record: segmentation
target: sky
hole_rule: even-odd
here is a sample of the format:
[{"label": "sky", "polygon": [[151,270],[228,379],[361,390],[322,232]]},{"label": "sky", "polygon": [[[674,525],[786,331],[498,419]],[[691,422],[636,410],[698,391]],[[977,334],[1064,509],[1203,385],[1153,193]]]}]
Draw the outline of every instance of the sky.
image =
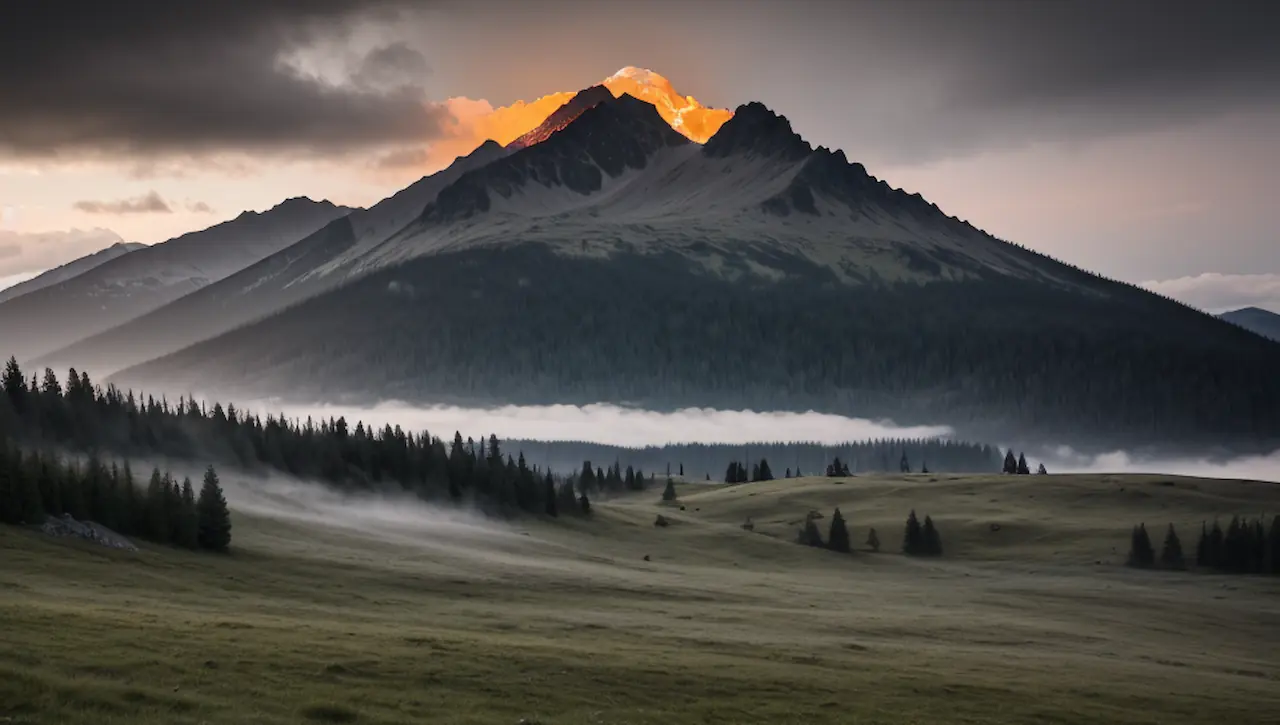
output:
[{"label": "sky", "polygon": [[707,106],[731,108],[756,99],[783,115],[812,144],[840,148],[874,174],[991,233],[1109,276],[1140,283],[1214,311],[1251,303],[1280,312],[1280,227],[1273,210],[1280,172],[1280,12],[1273,3],[1247,0],[1222,3],[1181,0],[1001,0],[608,2],[513,0],[256,0],[252,3],[49,0],[5,5],[0,18],[0,281],[31,274],[68,255],[92,251],[85,230],[105,230],[126,240],[154,243],[301,195],[359,207],[374,203],[479,144],[501,119],[542,114],[537,98],[582,90],[626,66],[649,67]]}]

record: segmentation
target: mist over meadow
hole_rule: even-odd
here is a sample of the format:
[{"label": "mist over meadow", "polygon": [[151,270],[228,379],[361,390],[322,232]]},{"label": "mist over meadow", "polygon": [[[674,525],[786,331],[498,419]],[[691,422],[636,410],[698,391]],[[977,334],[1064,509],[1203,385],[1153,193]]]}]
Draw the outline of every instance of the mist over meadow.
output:
[{"label": "mist over meadow", "polygon": [[[317,420],[344,417],[353,425],[357,420],[378,427],[398,425],[408,431],[426,431],[446,439],[459,430],[464,437],[494,434],[500,438],[557,441],[577,441],[629,447],[660,446],[673,443],[742,444],[761,442],[812,443],[835,446],[846,442],[881,439],[953,438],[955,429],[944,423],[919,426],[900,426],[888,420],[873,420],[813,412],[766,412],[688,408],[666,413],[606,404],[587,405],[507,406],[480,409],[454,406],[420,407],[393,401],[365,407],[318,403],[309,405],[283,404],[272,401],[251,401],[246,407],[261,415],[272,414],[305,420],[309,416]],[[1125,451],[1091,455],[1051,443],[1027,451],[1034,460],[1044,462],[1053,473],[1149,473],[1280,482],[1280,450],[1267,455],[1227,457],[1216,459],[1172,456],[1149,457]],[[1007,441],[988,441],[1006,449]]]}]

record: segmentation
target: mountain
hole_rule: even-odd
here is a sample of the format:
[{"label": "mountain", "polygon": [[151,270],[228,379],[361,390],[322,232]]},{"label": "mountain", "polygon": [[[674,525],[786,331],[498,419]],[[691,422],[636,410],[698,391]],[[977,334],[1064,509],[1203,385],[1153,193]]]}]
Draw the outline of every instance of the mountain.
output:
[{"label": "mountain", "polygon": [[459,176],[406,227],[378,243],[346,246],[313,275],[339,279],[324,292],[272,316],[116,374],[112,382],[146,389],[293,399],[478,404],[588,403],[605,401],[661,408],[698,406],[829,412],[914,423],[950,423],[961,436],[1069,445],[1094,451],[1176,444],[1180,449],[1273,448],[1280,443],[1280,349],[1243,330],[1135,287],[1103,279],[988,235],[913,194],[892,188],[837,151],[810,147],[782,117],[757,103],[741,106],[703,146],[676,132],[652,105],[626,95],[594,105],[547,139]]},{"label": "mountain", "polygon": [[1280,315],[1255,307],[1249,307],[1220,314],[1220,318],[1268,339],[1280,342]]},{"label": "mountain", "polygon": [[106,248],[66,263],[26,281],[0,291],[0,303],[66,281],[127,253],[146,247],[146,244],[118,242]]},{"label": "mountain", "polygon": [[692,140],[705,144],[732,115],[732,111],[725,109],[708,108],[692,97],[679,94],[667,78],[649,69],[626,66],[600,83],[617,96],[630,95],[653,105],[661,117],[675,129]]},{"label": "mountain", "polygon": [[103,331],[47,355],[35,362],[58,369],[72,365],[87,366],[97,374],[106,374],[176,350],[243,325],[344,281],[343,275],[321,273],[340,253],[365,249],[380,242],[416,218],[439,191],[467,172],[509,153],[494,141],[488,141],[467,155],[456,159],[448,168],[424,178],[370,208],[354,210],[329,222],[297,242],[231,275],[118,326]]},{"label": "mountain", "polygon": [[79,275],[0,304],[0,337],[4,342],[5,353],[27,360],[134,318],[240,270],[293,243],[332,220],[346,215],[350,210],[325,201],[297,198],[288,200],[262,213],[247,211],[230,221],[118,256]]},{"label": "mountain", "polygon": [[565,128],[585,111],[614,97],[607,87],[600,85],[581,91],[551,114],[538,126],[508,144],[506,148],[512,151],[523,149],[546,140],[553,134]]}]

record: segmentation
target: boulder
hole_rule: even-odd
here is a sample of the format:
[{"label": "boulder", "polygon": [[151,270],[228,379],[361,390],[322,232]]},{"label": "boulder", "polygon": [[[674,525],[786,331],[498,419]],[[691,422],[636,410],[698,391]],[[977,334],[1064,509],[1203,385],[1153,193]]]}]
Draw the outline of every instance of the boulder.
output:
[{"label": "boulder", "polygon": [[48,516],[40,529],[46,534],[52,536],[81,538],[107,547],[129,551],[137,551],[137,547],[125,537],[99,524],[87,521],[81,522],[76,520],[68,514],[64,514],[60,517]]}]

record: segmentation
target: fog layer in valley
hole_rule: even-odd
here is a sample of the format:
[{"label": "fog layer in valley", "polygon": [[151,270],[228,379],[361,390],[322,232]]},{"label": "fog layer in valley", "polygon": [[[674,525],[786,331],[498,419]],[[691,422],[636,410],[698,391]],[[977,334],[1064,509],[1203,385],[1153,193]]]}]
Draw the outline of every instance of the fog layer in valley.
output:
[{"label": "fog layer in valley", "polygon": [[1198,477],[1280,482],[1280,450],[1265,456],[1243,456],[1220,460],[1185,458],[1146,459],[1135,457],[1123,450],[1095,456],[1082,455],[1067,448],[1060,448],[1044,458],[1051,472],[1066,473],[1145,473],[1179,475]]},{"label": "fog layer in valley", "polygon": [[889,421],[875,421],[817,413],[733,411],[689,408],[671,412],[656,412],[604,404],[587,405],[511,406],[483,409],[442,406],[423,408],[392,401],[367,408],[324,404],[306,405],[283,405],[268,401],[256,401],[247,407],[261,415],[283,413],[288,417],[304,420],[309,416],[316,420],[343,417],[353,426],[357,420],[378,427],[399,425],[406,431],[419,432],[425,430],[446,439],[459,430],[464,437],[494,434],[503,439],[522,439],[580,441],[632,447],[678,443],[812,442],[832,445],[852,441],[886,438],[928,438],[952,435],[951,427],[943,425],[900,427]]}]

